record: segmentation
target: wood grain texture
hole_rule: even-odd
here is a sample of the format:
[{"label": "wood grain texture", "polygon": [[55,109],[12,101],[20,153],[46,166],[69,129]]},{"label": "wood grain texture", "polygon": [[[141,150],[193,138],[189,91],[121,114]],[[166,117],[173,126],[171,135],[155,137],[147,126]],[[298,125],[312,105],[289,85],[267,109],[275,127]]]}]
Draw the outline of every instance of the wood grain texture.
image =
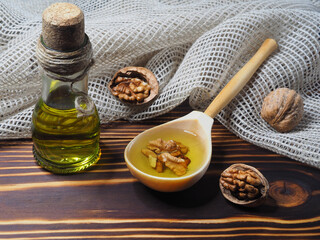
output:
[{"label": "wood grain texture", "polygon": [[[320,239],[320,174],[319,170],[255,146],[238,138],[227,130],[220,124],[215,122],[212,132],[213,150],[212,162],[206,174],[196,185],[184,191],[175,193],[160,193],[147,188],[131,176],[124,162],[123,151],[128,142],[141,131],[184,115],[192,111],[186,102],[169,113],[155,119],[134,123],[118,121],[102,126],[101,140],[102,158],[90,171],[73,175],[54,175],[42,169],[36,164],[32,155],[32,143],[30,139],[0,141],[0,239],[205,239]],[[263,173],[270,183],[270,193],[266,203],[258,208],[250,209],[236,206],[224,199],[219,189],[218,180],[222,171],[233,163],[244,163],[255,167]]]}]

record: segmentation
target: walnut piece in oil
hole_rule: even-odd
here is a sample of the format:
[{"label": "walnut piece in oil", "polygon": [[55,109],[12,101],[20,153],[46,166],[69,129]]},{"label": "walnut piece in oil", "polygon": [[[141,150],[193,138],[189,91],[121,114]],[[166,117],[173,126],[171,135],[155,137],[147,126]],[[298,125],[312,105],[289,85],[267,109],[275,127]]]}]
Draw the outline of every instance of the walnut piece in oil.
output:
[{"label": "walnut piece in oil", "polygon": [[156,171],[160,173],[164,171],[165,167],[171,169],[177,176],[181,176],[186,174],[188,166],[190,163],[190,159],[185,156],[189,150],[187,146],[185,146],[179,142],[173,141],[175,140],[170,140],[166,141],[160,138],[150,141],[145,149],[142,149],[142,153],[149,158],[149,163],[151,167],[155,168]]}]

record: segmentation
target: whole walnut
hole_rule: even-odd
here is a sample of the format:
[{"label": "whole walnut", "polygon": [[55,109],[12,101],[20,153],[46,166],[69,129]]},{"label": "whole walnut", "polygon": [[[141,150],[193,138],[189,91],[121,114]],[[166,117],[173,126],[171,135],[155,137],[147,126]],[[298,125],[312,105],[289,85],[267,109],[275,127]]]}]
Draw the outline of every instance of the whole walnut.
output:
[{"label": "whole walnut", "polygon": [[303,114],[303,101],[300,95],[293,90],[286,88],[278,88],[267,95],[264,100],[261,111],[261,117],[270,124],[273,128],[279,132],[287,132],[291,131],[295,127],[296,127],[302,118]]}]

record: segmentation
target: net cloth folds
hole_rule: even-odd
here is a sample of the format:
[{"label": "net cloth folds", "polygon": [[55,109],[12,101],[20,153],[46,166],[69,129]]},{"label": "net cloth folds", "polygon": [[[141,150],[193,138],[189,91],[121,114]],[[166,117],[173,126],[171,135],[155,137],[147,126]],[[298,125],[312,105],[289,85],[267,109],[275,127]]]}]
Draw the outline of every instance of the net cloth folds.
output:
[{"label": "net cloth folds", "polygon": [[[320,1],[310,0],[270,0],[266,1],[232,0],[119,0],[99,1],[75,0],[69,2],[74,3],[82,9],[85,15],[86,32],[91,40],[95,62],[90,71],[89,92],[98,109],[103,124],[121,118],[133,121],[154,118],[171,110],[189,98],[190,105],[194,109],[203,111],[222,88],[232,77],[251,57],[266,38],[275,38],[280,48],[268,58],[237,97],[216,117],[225,127],[246,141],[316,167],[320,167]],[[31,137],[31,119],[33,108],[41,92],[41,80],[38,72],[39,68],[35,54],[36,45],[41,31],[41,15],[44,9],[56,1],[44,0],[0,0],[0,139],[25,138]],[[144,66],[152,71],[159,81],[160,95],[153,104],[144,109],[137,110],[124,105],[112,96],[107,87],[108,82],[119,69],[129,65]],[[270,92],[278,87],[285,87],[296,90],[303,97],[305,110],[302,122],[290,133],[279,133],[272,129],[259,115],[264,97]]]}]

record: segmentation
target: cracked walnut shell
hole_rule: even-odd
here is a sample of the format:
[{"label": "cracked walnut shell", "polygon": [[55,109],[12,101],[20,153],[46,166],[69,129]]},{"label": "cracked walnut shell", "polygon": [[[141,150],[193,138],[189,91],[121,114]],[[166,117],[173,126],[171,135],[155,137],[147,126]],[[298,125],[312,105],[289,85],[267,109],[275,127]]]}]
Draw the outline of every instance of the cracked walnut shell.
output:
[{"label": "cracked walnut shell", "polygon": [[264,100],[261,111],[261,117],[270,124],[273,128],[279,132],[287,132],[291,131],[295,127],[296,127],[302,118],[303,114],[303,101],[300,95],[293,90],[286,88],[278,88],[267,95]]},{"label": "cracked walnut shell", "polygon": [[130,66],[121,69],[117,72],[109,83],[108,87],[112,94],[125,103],[136,105],[143,105],[151,102],[157,97],[159,89],[158,81],[154,75],[151,71],[143,67],[139,67]]},{"label": "cracked walnut shell", "polygon": [[263,203],[267,196],[267,193],[269,189],[269,184],[266,178],[255,168],[248,165],[242,164],[234,164],[225,170],[224,170],[220,177],[219,184],[222,193],[225,198],[234,203],[244,206],[250,207],[254,207],[259,205]]}]

